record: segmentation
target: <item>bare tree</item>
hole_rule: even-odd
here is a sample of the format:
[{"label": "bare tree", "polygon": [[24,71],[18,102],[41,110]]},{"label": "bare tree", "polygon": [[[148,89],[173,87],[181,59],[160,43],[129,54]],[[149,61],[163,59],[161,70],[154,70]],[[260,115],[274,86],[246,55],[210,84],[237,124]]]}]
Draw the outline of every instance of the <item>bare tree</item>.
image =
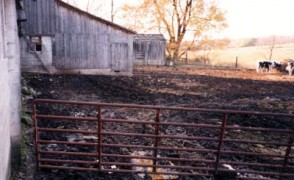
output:
[{"label": "bare tree", "polygon": [[273,51],[275,47],[275,41],[276,43],[275,36],[272,36],[272,42],[269,48],[269,58],[267,59],[272,60]]},{"label": "bare tree", "polygon": [[115,13],[114,12],[114,2],[115,1],[111,0],[111,22],[114,22],[114,17]]},{"label": "bare tree", "polygon": [[274,51],[276,47],[277,39],[277,37],[273,35],[273,36],[266,38],[262,40],[262,44],[260,45],[263,45],[265,47],[263,51],[262,50],[260,55],[263,57],[263,58],[268,60],[272,60],[272,59],[274,55]]},{"label": "bare tree", "polygon": [[117,13],[119,12],[120,8],[115,8],[114,0],[111,0],[111,22],[114,22],[114,19]]}]

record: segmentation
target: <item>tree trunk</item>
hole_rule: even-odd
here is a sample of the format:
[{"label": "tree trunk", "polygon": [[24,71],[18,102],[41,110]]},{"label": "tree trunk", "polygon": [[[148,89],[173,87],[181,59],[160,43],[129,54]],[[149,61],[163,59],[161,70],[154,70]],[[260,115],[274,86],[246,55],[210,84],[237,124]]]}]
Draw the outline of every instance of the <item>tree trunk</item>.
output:
[{"label": "tree trunk", "polygon": [[172,59],[173,59],[173,62],[176,62],[178,60],[179,56],[179,50],[177,47],[174,51]]},{"label": "tree trunk", "polygon": [[273,51],[275,47],[275,36],[273,36],[272,39],[272,43],[270,47],[270,51],[269,60],[272,60]]},{"label": "tree trunk", "polygon": [[114,22],[114,4],[113,0],[111,0],[111,22]]},{"label": "tree trunk", "polygon": [[177,41],[176,41],[173,39],[170,40],[170,45],[169,49],[170,47],[171,55],[170,53],[172,61],[174,62],[178,61],[178,60],[180,56],[180,48],[181,42]]}]

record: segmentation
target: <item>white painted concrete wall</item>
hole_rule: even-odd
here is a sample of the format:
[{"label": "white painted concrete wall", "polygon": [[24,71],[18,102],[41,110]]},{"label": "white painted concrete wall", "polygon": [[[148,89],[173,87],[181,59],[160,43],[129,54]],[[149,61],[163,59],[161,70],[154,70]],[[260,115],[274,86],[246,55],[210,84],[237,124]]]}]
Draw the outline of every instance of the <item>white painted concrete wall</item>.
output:
[{"label": "white painted concrete wall", "polygon": [[[8,62],[6,58],[1,57],[0,60],[0,85],[1,89],[0,98],[0,179],[8,179],[9,175],[10,167],[10,151],[11,147],[10,140],[10,104],[9,106],[10,97],[8,71]],[[0,41],[1,46],[3,41]],[[0,0],[0,2],[2,1],[4,0]]]},{"label": "white painted concrete wall", "polygon": [[19,42],[17,32],[17,21],[16,11],[15,0],[0,0],[0,85],[1,89],[0,96],[0,179],[3,180],[9,179],[10,175],[11,159],[11,150],[13,150],[12,157],[15,160],[16,164],[20,163],[20,94],[20,67]]},{"label": "white painted concrete wall", "polygon": [[0,85],[1,89],[0,98],[0,179],[8,179],[9,175],[10,167],[10,115],[10,92],[9,81],[8,66],[8,62],[6,50],[6,34],[4,26],[5,24],[4,0],[0,0]]},{"label": "white painted concrete wall", "polygon": [[15,0],[5,0],[4,7],[5,5],[5,19],[6,39],[8,67],[9,86],[10,96],[10,130],[11,140],[12,160],[13,166],[16,167],[20,164],[21,157],[20,143],[21,145],[21,123],[20,118],[21,98],[21,89],[20,78],[21,74],[20,69],[20,50],[18,32],[16,7]]},{"label": "white painted concrete wall", "polygon": [[42,52],[34,52],[29,50],[28,40],[25,40],[30,38],[28,37],[21,37],[20,42],[21,50],[22,48],[21,55],[21,67],[22,67],[24,71],[34,71],[35,69],[37,70],[43,67],[43,65],[48,66],[52,66],[52,61],[53,57],[52,52],[52,37],[48,36],[42,36]]},{"label": "white painted concrete wall", "polygon": [[[21,37],[20,41],[21,45],[21,49],[24,51],[21,51],[21,65],[24,66],[41,66],[44,62],[44,65],[52,65],[52,38],[48,36],[42,36],[42,52],[37,52],[38,56],[42,59],[43,63],[38,58],[36,54],[36,52],[30,51],[29,48],[27,41],[24,37]],[[30,37],[26,37],[28,40],[29,38]]]}]

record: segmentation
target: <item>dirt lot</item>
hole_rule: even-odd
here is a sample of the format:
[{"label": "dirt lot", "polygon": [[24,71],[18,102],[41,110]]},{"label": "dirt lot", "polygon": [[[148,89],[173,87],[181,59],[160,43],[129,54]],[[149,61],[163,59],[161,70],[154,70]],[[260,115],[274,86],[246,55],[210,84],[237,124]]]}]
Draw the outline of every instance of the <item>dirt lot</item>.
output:
[{"label": "dirt lot", "polygon": [[[54,75],[27,73],[23,73],[23,101],[24,113],[31,115],[30,105],[31,101],[30,94],[35,98],[40,98],[85,101],[118,103],[124,103],[189,107],[216,109],[250,110],[255,111],[290,113],[294,113],[294,76],[290,77],[285,74],[277,72],[270,74],[258,74],[252,70],[229,69],[217,68],[200,68],[189,66],[184,66],[180,67],[135,67],[133,77],[107,76],[71,75]],[[33,153],[32,130],[32,124],[28,121],[23,121],[24,138],[23,164],[20,171],[13,173],[14,179],[90,179],[94,177],[88,174],[71,172],[67,173],[59,171],[39,172],[35,172],[35,165]],[[105,173],[99,173],[99,179],[113,179],[113,176]],[[114,176],[118,179],[130,179],[130,176]]]}]

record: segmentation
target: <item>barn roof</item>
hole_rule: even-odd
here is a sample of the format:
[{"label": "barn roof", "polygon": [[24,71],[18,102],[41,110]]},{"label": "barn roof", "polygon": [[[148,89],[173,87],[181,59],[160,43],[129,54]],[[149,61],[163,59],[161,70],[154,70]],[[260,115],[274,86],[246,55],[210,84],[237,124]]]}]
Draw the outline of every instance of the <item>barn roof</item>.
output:
[{"label": "barn roof", "polygon": [[126,28],[117,24],[114,23],[101,18],[87,12],[80,9],[69,4],[64,2],[61,0],[56,0],[57,3],[62,6],[66,8],[76,12],[80,14],[82,14],[89,17],[90,18],[91,18],[101,23],[103,23],[112,27],[116,29],[118,29],[127,33],[136,34],[138,33],[134,31]]},{"label": "barn roof", "polygon": [[166,41],[166,40],[162,34],[137,34],[135,37],[135,39],[144,40],[148,41],[149,40],[155,40]]}]

